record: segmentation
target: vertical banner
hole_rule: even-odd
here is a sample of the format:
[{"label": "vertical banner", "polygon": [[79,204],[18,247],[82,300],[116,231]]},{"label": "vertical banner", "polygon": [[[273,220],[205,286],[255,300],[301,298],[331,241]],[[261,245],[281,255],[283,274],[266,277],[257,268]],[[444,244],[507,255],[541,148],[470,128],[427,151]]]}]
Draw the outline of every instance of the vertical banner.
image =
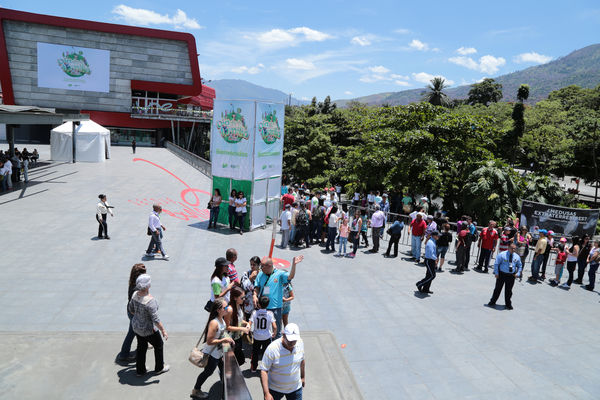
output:
[{"label": "vertical banner", "polygon": [[226,177],[241,180],[252,180],[253,166],[255,119],[255,101],[236,101],[216,100],[214,103],[213,120],[211,136],[211,159],[213,176]]},{"label": "vertical banner", "polygon": [[263,179],[282,175],[282,162],[284,135],[284,119],[285,109],[283,104],[263,103],[257,103],[256,112],[256,133],[254,155],[254,179]]}]

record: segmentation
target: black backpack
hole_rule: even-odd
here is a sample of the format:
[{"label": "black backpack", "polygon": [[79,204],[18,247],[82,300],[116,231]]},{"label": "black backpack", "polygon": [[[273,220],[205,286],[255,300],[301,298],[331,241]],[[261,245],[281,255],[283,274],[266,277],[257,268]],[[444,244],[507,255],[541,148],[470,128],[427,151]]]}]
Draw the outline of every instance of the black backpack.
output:
[{"label": "black backpack", "polygon": [[296,224],[300,226],[307,226],[309,222],[309,220],[307,212],[304,210],[300,210],[296,218]]}]

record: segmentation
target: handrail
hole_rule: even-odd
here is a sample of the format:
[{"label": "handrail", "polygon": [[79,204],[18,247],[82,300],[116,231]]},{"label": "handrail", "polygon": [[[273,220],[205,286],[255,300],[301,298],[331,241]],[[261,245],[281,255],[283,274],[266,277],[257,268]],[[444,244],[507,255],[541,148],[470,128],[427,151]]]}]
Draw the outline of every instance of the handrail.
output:
[{"label": "handrail", "polygon": [[224,366],[223,364],[224,371],[223,375],[224,395],[224,400],[252,400],[252,397],[247,386],[243,375],[239,366],[233,350],[228,346],[224,347],[223,360]]},{"label": "handrail", "polygon": [[210,178],[212,178],[212,169],[211,162],[195,154],[190,152],[179,146],[169,141],[166,141],[166,146],[168,150],[169,150],[180,158],[205,175]]}]

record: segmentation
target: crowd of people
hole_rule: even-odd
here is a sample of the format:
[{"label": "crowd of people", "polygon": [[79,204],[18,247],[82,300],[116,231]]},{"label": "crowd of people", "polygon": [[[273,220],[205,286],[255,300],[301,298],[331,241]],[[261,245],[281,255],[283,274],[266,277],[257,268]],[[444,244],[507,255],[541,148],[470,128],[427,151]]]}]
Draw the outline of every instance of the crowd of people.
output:
[{"label": "crowd of people", "polygon": [[[249,259],[249,269],[242,273],[238,273],[238,254],[235,248],[226,249],[225,256],[215,259],[214,268],[209,280],[210,297],[204,308],[209,314],[199,342],[203,344],[202,353],[207,358],[202,371],[198,376],[189,397],[195,399],[206,399],[210,395],[201,388],[218,367],[222,383],[224,370],[223,358],[225,346],[230,346],[239,365],[243,365],[250,354],[250,372],[259,373],[265,399],[301,399],[305,378],[304,350],[298,326],[288,321],[294,296],[292,281],[296,274],[296,266],[304,260],[302,255],[294,257],[289,272],[275,268],[271,258],[254,256]],[[170,371],[170,366],[164,362],[164,343],[168,338],[168,334],[158,315],[158,301],[150,294],[151,280],[144,265],[138,263],[132,267],[129,278],[127,314],[130,321],[129,328],[117,358],[120,363],[136,362],[136,375],[143,377],[148,373],[146,366],[146,354],[150,344],[153,348],[155,357],[154,371],[156,375]],[[161,222],[150,219],[149,226],[157,229]],[[131,351],[134,337],[138,340],[135,352]],[[160,213],[156,206],[152,211],[156,218]]]},{"label": "crowd of people", "polygon": [[[242,236],[246,218],[248,202],[243,191],[238,191],[234,188],[230,193],[228,201],[228,221],[230,230],[236,230],[236,225],[239,229],[239,234]],[[220,213],[220,206],[223,200],[220,190],[215,188],[207,207],[210,211],[210,215],[208,229],[216,229],[219,215]]]},{"label": "crowd of people", "polygon": [[15,147],[12,157],[9,152],[0,151],[0,191],[5,192],[13,189],[13,184],[19,182],[23,179],[26,184],[29,180],[28,174],[30,165],[32,167],[36,166],[39,158],[39,154],[36,149],[31,153],[25,148],[21,151]]}]

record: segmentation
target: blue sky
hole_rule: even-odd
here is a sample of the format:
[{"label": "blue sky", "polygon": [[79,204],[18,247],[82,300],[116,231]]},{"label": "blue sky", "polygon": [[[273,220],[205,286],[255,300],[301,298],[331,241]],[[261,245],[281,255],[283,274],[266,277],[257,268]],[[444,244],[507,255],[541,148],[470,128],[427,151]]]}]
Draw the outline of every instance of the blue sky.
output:
[{"label": "blue sky", "polygon": [[0,1],[0,7],[67,17],[190,32],[196,37],[202,78],[210,80],[227,78],[244,79],[256,84],[281,90],[299,99],[322,98],[329,94],[334,99],[355,97],[377,93],[424,87],[433,76],[443,76],[453,86],[475,83],[485,77],[494,77],[549,61],[575,50],[598,42],[600,37],[600,4],[596,1],[547,1],[543,2],[507,0],[503,2],[463,1],[420,1],[415,2],[387,1],[180,1],[172,3],[164,1],[93,2],[93,7],[60,0],[52,2],[38,0]]}]

